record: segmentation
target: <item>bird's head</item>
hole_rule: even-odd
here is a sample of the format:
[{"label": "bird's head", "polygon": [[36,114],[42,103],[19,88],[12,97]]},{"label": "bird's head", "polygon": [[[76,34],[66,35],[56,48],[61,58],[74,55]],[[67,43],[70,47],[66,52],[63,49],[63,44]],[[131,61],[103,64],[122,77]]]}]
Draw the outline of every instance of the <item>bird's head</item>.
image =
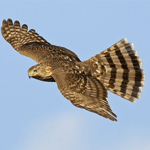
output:
[{"label": "bird's head", "polygon": [[31,78],[31,77],[36,79],[43,80],[50,78],[52,73],[51,71],[51,67],[47,65],[46,65],[43,63],[39,64],[36,65],[31,67],[28,71],[29,78]]}]

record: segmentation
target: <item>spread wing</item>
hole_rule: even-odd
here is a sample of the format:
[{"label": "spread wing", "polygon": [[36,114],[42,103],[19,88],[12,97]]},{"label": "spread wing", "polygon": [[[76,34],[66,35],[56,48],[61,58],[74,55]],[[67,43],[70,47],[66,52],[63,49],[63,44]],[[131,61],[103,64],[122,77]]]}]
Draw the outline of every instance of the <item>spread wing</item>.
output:
[{"label": "spread wing", "polygon": [[8,21],[4,20],[3,21],[1,29],[2,34],[5,40],[12,45],[13,48],[21,54],[31,58],[38,62],[38,63],[49,60],[50,59],[53,57],[60,57],[64,59],[67,59],[71,61],[73,60],[76,61],[80,61],[77,55],[71,51],[65,48],[57,46],[52,45],[49,43],[42,37],[37,34],[34,29],[32,29],[28,31],[28,26],[25,24],[23,24],[21,28],[19,21],[15,21],[14,24],[11,19],[6,20]]},{"label": "spread wing", "polygon": [[117,117],[112,111],[108,103],[107,98],[107,91],[101,82],[99,81],[95,78],[91,76],[86,76],[83,74],[76,73],[72,73],[58,72],[58,70],[54,72],[53,73],[52,75],[56,82],[59,89],[63,95],[65,97],[70,100],[72,104],[78,107],[83,108],[87,110],[98,114],[113,121],[117,121],[116,118]]}]

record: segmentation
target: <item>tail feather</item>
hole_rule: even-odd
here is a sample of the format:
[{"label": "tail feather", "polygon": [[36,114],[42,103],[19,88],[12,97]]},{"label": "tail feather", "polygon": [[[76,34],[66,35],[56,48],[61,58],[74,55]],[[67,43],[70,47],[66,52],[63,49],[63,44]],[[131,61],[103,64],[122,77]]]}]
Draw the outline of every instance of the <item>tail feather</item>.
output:
[{"label": "tail feather", "polygon": [[[86,63],[93,67],[90,68],[92,69],[91,74],[95,77],[102,82],[106,89],[132,102],[135,102],[135,98],[140,98],[140,94],[138,93],[142,92],[142,87],[144,86],[144,82],[145,78],[144,75],[144,71],[141,69],[142,65],[141,58],[138,57],[138,52],[134,50],[133,51],[134,46],[133,43],[128,43],[126,37],[109,48],[98,54],[83,63],[87,62]],[[96,67],[93,70],[92,68]]]},{"label": "tail feather", "polygon": [[132,43],[128,43],[127,40],[128,39],[123,39],[111,47],[107,49],[99,55],[99,56],[102,61],[106,71],[105,72],[100,79],[100,80],[107,88],[107,89],[116,94],[130,101],[134,102],[135,100],[135,98],[140,98],[140,96],[139,92],[142,92],[142,88],[141,87],[143,86],[142,81],[144,81],[145,77],[144,76],[144,71],[141,69],[142,65],[141,59],[138,56],[138,52],[134,50],[133,51],[134,46]]}]

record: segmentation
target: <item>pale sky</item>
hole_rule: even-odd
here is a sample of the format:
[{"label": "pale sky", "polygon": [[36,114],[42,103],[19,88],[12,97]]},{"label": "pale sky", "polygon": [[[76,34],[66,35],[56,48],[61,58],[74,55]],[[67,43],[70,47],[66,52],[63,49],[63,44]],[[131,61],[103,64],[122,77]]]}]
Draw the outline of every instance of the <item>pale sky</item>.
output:
[{"label": "pale sky", "polygon": [[129,42],[133,42],[136,50],[137,50],[142,60],[146,78],[145,83],[146,84],[141,95],[141,99],[137,99],[136,103],[132,103],[116,95],[109,92],[108,100],[112,109],[117,115],[118,122],[113,122],[98,115],[76,107],[72,105],[69,101],[63,97],[57,88],[56,83],[48,83],[28,78],[27,70],[32,66],[36,64],[36,62],[18,53],[0,35],[0,94],[0,150],[90,150],[150,150],[150,100],[149,96],[150,90],[150,57],[150,1],[126,0],[122,1],[116,0],[53,0],[42,1],[30,0],[25,1],[21,0],[0,0],[0,23],[4,19],[10,18],[14,21],[19,20],[21,24],[27,24],[30,29],[34,29],[49,42],[52,44],[65,47],[71,50],[77,54],[81,60],[85,60],[101,52],[123,38],[127,38]]}]

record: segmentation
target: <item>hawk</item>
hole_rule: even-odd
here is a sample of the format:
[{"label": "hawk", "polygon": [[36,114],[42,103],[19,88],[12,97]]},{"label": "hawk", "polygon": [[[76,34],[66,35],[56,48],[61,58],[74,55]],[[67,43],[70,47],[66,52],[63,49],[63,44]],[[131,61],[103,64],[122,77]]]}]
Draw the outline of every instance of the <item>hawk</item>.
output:
[{"label": "hawk", "polygon": [[81,61],[76,54],[69,50],[63,47],[53,45],[48,42],[42,37],[37,34],[34,29],[28,31],[28,27],[26,24],[20,25],[19,21],[15,21],[14,24],[11,19],[3,20],[1,31],[4,38],[7,42],[11,44],[14,49],[21,54],[31,58],[39,64],[31,67],[28,71],[28,76],[43,81],[52,82],[56,82],[58,87],[58,88],[64,97],[71,101],[72,104],[76,106],[98,114],[113,121],[117,121],[117,116],[111,109],[109,105],[107,100],[108,94],[108,90],[111,92],[116,94],[134,103],[136,98],[140,99],[140,92],[142,92],[142,88],[144,85],[144,71],[141,69],[142,65],[141,59],[138,57],[138,53],[134,49],[133,43],[128,43],[127,39],[125,38],[98,54],[85,61]]}]

